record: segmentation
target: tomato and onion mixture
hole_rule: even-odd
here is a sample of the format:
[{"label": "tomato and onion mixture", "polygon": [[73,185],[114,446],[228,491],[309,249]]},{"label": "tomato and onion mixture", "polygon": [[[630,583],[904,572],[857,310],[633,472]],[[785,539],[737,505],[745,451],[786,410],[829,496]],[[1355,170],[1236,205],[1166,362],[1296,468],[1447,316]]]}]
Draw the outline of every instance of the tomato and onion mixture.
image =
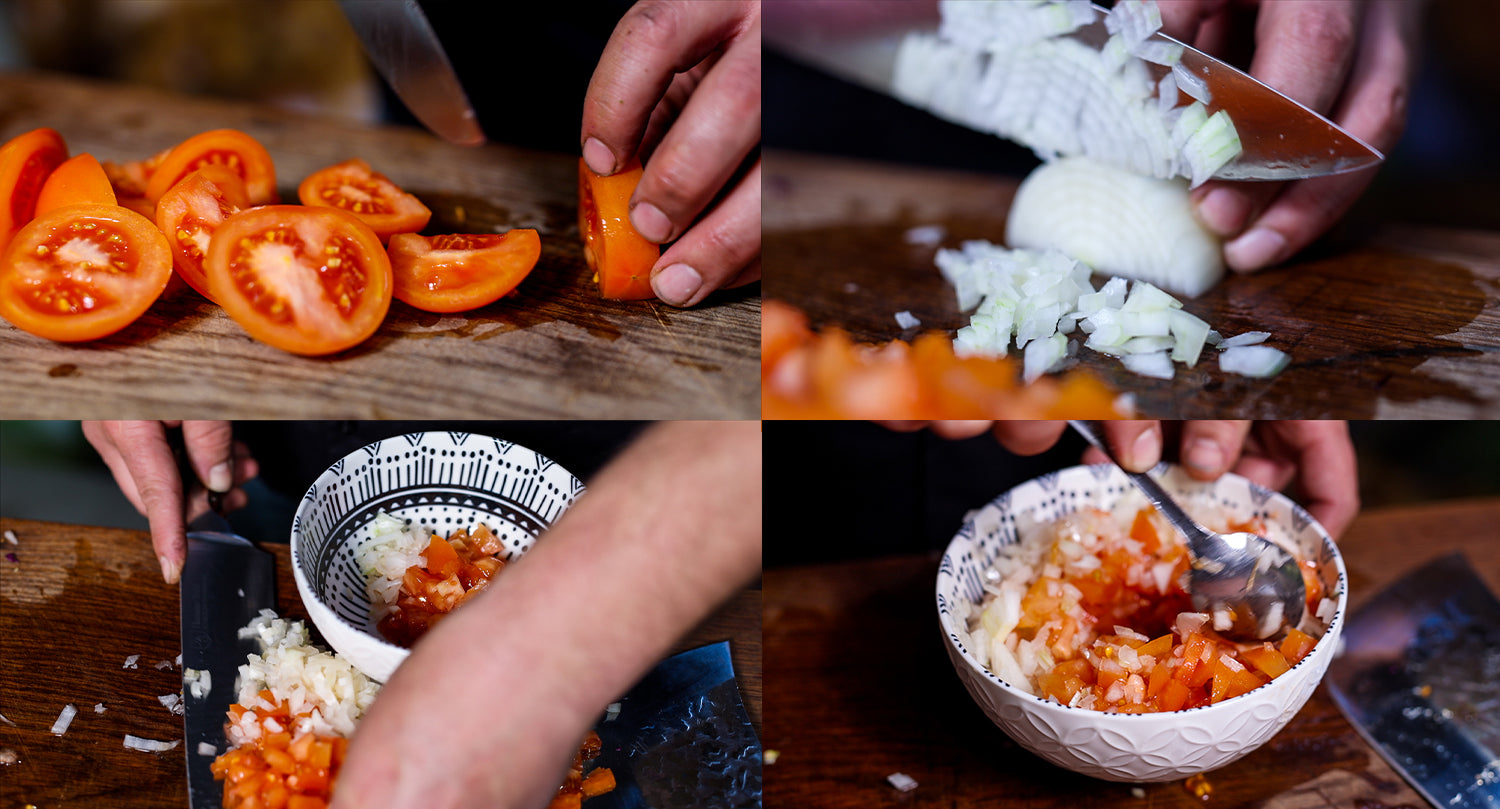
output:
[{"label": "tomato and onion mixture", "polygon": [[503,234],[447,234],[428,237],[413,233],[397,234],[391,237],[388,250],[394,277],[394,297],[412,306],[428,312],[447,313],[469,311],[492,303],[514,290],[535,266],[541,255],[540,237],[534,229],[516,229]]},{"label": "tomato and onion mixture", "polygon": [[585,260],[595,275],[601,297],[616,300],[641,300],[655,297],[650,281],[652,268],[660,256],[660,247],[640,236],[629,219],[630,200],[643,175],[643,168],[637,160],[615,174],[607,176],[596,175],[581,158],[579,164],[579,229],[583,239]]},{"label": "tomato and onion mixture", "polygon": [[0,146],[0,253],[18,231],[34,218],[39,195],[46,181],[55,169],[68,159],[68,150],[61,135],[54,129],[42,127],[19,135]]},{"label": "tomato and onion mixture", "polygon": [[[1110,513],[1090,508],[1068,516],[1001,553],[979,615],[970,617],[971,649],[996,676],[1038,696],[1071,706],[1116,713],[1167,712],[1213,704],[1251,691],[1289,670],[1312,651],[1317,638],[1299,628],[1290,628],[1280,642],[1238,643],[1216,634],[1212,615],[1195,612],[1184,584],[1190,561],[1184,540],[1150,508],[1138,511],[1126,530]],[[1302,563],[1310,615],[1327,615],[1321,581],[1311,563]],[[1258,519],[1228,523],[1228,530],[1267,534],[1266,524]]]},{"label": "tomato and onion mixture", "polygon": [[298,198],[306,206],[335,208],[353,214],[372,228],[383,244],[397,233],[414,233],[424,229],[431,217],[431,211],[416,197],[406,192],[384,175],[374,171],[368,163],[356,158],[324,168],[308,176],[298,187]]},{"label": "tomato and onion mixture", "polygon": [[214,232],[230,216],[250,206],[248,193],[241,178],[227,167],[211,164],[186,176],[163,195],[156,207],[156,224],[172,246],[175,270],[193,289],[213,301],[203,263]]},{"label": "tomato and onion mixture", "polygon": [[215,779],[224,781],[223,802],[224,809],[326,809],[331,800],[332,788],[347,751],[348,740],[338,736],[325,736],[310,732],[293,733],[298,718],[305,718],[310,714],[292,715],[286,702],[277,700],[271,690],[262,690],[259,699],[274,707],[250,707],[237,703],[230,705],[230,723],[239,725],[248,711],[254,714],[252,722],[260,728],[254,740],[227,751],[216,758],[210,767]]},{"label": "tomato and onion mixture", "polygon": [[0,316],[27,332],[56,341],[69,342],[97,339],[119,331],[139,318],[161,294],[171,277],[172,251],[155,224],[135,212],[116,205],[72,205],[53,210],[31,221],[15,235],[0,260]]}]

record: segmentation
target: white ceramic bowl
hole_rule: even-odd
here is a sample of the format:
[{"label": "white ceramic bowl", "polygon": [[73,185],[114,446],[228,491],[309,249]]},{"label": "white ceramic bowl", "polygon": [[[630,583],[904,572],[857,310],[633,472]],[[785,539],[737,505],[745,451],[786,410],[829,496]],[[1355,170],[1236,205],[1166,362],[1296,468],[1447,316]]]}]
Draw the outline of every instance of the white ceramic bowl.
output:
[{"label": "white ceramic bowl", "polygon": [[429,432],[403,435],[375,442],[347,455],[324,472],[306,492],[293,518],[290,553],[300,596],[314,624],[333,649],[371,677],[385,682],[405,658],[408,650],[384,640],[372,620],[364,575],[355,562],[357,548],[371,536],[370,525],[380,511],[445,535],[484,522],[504,543],[507,562],[521,555],[585,491],[582,482],[568,470],[530,449],[493,437],[463,433]]},{"label": "white ceramic bowl", "polygon": [[942,558],[937,580],[936,601],[945,645],[963,684],[986,715],[1020,745],[1063,768],[1101,779],[1126,782],[1152,782],[1179,779],[1224,766],[1253,751],[1285,726],[1308,699],[1331,662],[1345,618],[1348,581],[1340,554],[1324,529],[1293,501],[1232,474],[1210,484],[1196,482],[1175,468],[1158,468],[1154,474],[1191,509],[1193,503],[1214,503],[1239,520],[1259,515],[1271,525],[1280,525],[1297,545],[1300,558],[1317,558],[1326,592],[1336,600],[1337,611],[1313,651],[1288,672],[1252,692],[1212,705],[1170,713],[1114,714],[1062,705],[1033,696],[1004,682],[978,662],[964,646],[965,633],[953,606],[963,602],[977,603],[982,596],[983,575],[1001,547],[1017,541],[1017,521],[1049,522],[1088,505],[1111,510],[1125,498],[1141,498],[1122,473],[1112,465],[1070,467],[1018,486],[969,515]]}]

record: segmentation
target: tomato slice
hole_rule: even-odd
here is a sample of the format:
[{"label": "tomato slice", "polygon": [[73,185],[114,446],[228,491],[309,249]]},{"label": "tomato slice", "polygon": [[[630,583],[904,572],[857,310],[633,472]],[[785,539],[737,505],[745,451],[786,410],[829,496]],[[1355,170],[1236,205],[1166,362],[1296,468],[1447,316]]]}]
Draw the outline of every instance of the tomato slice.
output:
[{"label": "tomato slice", "polygon": [[156,224],[171,245],[175,267],[179,275],[195,290],[213,301],[203,263],[213,233],[228,217],[249,206],[248,193],[240,176],[226,166],[210,164],[190,174],[171,188],[156,205]]},{"label": "tomato slice", "polygon": [[414,233],[426,227],[432,213],[422,202],[373,169],[365,161],[355,158],[324,168],[307,177],[298,187],[298,197],[304,205],[336,208],[353,214],[370,226],[384,243],[397,233]]},{"label": "tomato slice", "polygon": [[208,164],[221,164],[232,170],[243,180],[252,206],[277,202],[275,171],[270,154],[257,140],[245,133],[234,129],[219,129],[204,132],[189,138],[174,146],[154,168],[146,166],[149,176],[144,193],[147,200],[157,201],[178,182],[192,172]]},{"label": "tomato slice", "polygon": [[629,219],[629,201],[643,174],[643,167],[635,161],[620,172],[606,177],[595,174],[580,158],[579,169],[579,228],[584,241],[585,260],[594,272],[602,298],[620,300],[642,300],[656,297],[650,283],[650,272],[660,254],[660,247],[640,236]]},{"label": "tomato slice", "polygon": [[67,148],[60,134],[55,130],[45,127],[32,130],[15,137],[0,147],[0,251],[2,251],[16,233],[35,217],[37,200],[43,185],[52,172],[68,158]]},{"label": "tomato slice", "polygon": [[0,316],[25,331],[53,340],[66,342],[96,339],[118,331],[136,320],[160,296],[171,276],[171,250],[165,238],[151,221],[129,209],[110,205],[78,205],[55,209],[33,220],[15,236],[0,262]]},{"label": "tomato slice", "polygon": [[253,207],[231,215],[219,225],[211,240],[204,265],[212,297],[254,338],[289,352],[306,355],[324,355],[347,349],[365,340],[378,329],[390,306],[392,278],[389,259],[373,230],[352,215],[335,209],[285,205]]},{"label": "tomato slice", "polygon": [[410,233],[392,235],[388,250],[394,276],[394,296],[408,304],[424,311],[446,313],[468,311],[494,302],[514,289],[532,270],[541,256],[540,234],[530,229],[516,229],[503,234],[451,234],[428,237]]},{"label": "tomato slice", "polygon": [[98,160],[85,152],[68,159],[58,166],[46,180],[37,196],[36,209],[37,216],[57,208],[70,205],[87,204],[116,205],[117,199],[109,179]]}]

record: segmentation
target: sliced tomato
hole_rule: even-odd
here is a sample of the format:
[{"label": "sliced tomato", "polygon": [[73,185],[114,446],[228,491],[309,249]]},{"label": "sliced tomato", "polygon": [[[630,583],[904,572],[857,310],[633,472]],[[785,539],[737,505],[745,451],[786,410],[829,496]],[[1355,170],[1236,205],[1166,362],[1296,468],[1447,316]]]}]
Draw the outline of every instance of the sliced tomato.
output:
[{"label": "sliced tomato", "polygon": [[58,208],[38,217],[16,234],[0,262],[0,315],[19,328],[42,337],[63,342],[90,340],[112,334],[138,319],[160,295],[171,276],[171,249],[152,221],[126,208],[108,205],[81,205]]},{"label": "sliced tomato", "polygon": [[239,175],[223,165],[211,164],[190,174],[171,188],[156,205],[156,223],[172,247],[174,264],[179,275],[197,291],[212,300],[204,267],[204,261],[213,233],[228,217],[249,206],[247,190]]},{"label": "sliced tomato", "polygon": [[516,229],[503,234],[452,234],[427,237],[415,233],[397,234],[391,237],[388,250],[394,275],[394,296],[408,304],[424,311],[445,313],[468,311],[494,302],[514,289],[534,268],[541,254],[539,233],[530,229]]},{"label": "sliced tomato", "polygon": [[154,168],[148,167],[149,175],[144,196],[154,203],[184,177],[205,165],[220,164],[233,171],[243,180],[252,206],[277,202],[275,171],[270,154],[258,141],[246,133],[232,129],[220,129],[204,132],[189,138],[174,146]]},{"label": "sliced tomato", "polygon": [[650,272],[660,255],[660,247],[640,236],[629,219],[629,201],[643,174],[643,167],[636,161],[620,172],[606,177],[596,174],[580,158],[579,169],[579,229],[584,241],[585,260],[594,272],[603,299],[636,300],[655,298],[650,282]]},{"label": "sliced tomato", "polygon": [[153,173],[170,152],[170,148],[161,151],[147,159],[123,162],[104,161],[100,164],[110,181],[119,204],[141,213],[149,218],[154,218],[156,200],[146,198],[147,187]]},{"label": "sliced tomato", "polygon": [[373,169],[365,161],[355,158],[324,168],[307,177],[298,187],[298,197],[304,205],[336,208],[353,214],[370,226],[385,243],[396,233],[416,233],[426,226],[432,212],[419,200]]},{"label": "sliced tomato", "polygon": [[70,158],[58,166],[51,174],[43,185],[38,195],[36,205],[36,215],[40,215],[56,208],[80,204],[116,205],[117,200],[114,190],[99,161],[90,154],[84,153]]},{"label": "sliced tomato", "polygon": [[306,355],[324,355],[347,349],[365,340],[378,329],[390,306],[392,281],[389,259],[374,232],[357,218],[336,209],[283,205],[252,207],[229,216],[214,232],[204,265],[212,297],[254,338],[289,352]]},{"label": "sliced tomato", "polygon": [[60,134],[51,128],[38,128],[17,136],[0,147],[0,250],[1,252],[18,231],[34,218],[38,196],[47,177],[68,158],[67,148]]}]

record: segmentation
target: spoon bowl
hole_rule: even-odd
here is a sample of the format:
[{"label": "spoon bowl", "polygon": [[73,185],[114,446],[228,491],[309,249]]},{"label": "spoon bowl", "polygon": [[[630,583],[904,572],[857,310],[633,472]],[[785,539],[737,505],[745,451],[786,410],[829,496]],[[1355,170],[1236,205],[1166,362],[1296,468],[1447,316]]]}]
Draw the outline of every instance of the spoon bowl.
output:
[{"label": "spoon bowl", "polygon": [[[1189,589],[1195,609],[1210,614],[1214,629],[1226,637],[1246,641],[1276,640],[1301,621],[1305,610],[1306,588],[1298,562],[1292,554],[1264,537],[1248,532],[1218,534],[1195,521],[1147,474],[1120,469],[1174,528],[1184,534],[1191,559]],[[1097,422],[1071,421],[1070,425],[1118,466]]]}]

